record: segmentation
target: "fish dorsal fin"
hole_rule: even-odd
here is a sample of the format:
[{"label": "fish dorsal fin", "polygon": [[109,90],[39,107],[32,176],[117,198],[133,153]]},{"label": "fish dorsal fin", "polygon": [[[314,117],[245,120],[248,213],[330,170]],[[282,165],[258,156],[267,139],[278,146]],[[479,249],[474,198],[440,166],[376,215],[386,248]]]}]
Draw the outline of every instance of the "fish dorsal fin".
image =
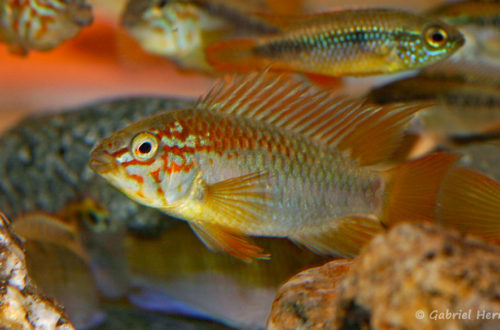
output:
[{"label": "fish dorsal fin", "polygon": [[415,112],[430,104],[411,104],[375,105],[366,104],[363,99],[357,100],[332,96],[332,91],[318,88],[288,74],[274,74],[265,72],[260,74],[254,73],[244,76],[225,77],[211,89],[209,93],[197,102],[197,108],[225,114],[239,116],[262,122],[286,130],[293,134],[300,134],[342,151],[350,151],[351,157],[358,160],[361,165],[372,165],[386,161],[399,145],[403,137],[403,129]]}]

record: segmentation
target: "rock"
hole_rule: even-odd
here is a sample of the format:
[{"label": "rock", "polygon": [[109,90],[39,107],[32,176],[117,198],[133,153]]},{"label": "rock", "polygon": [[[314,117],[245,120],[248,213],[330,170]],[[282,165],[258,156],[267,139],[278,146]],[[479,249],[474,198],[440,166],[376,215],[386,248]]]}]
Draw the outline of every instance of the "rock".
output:
[{"label": "rock", "polygon": [[73,325],[69,322],[64,310],[49,299],[39,294],[38,289],[33,285],[31,280],[28,275],[26,266],[24,253],[18,238],[11,234],[8,229],[8,220],[0,213],[0,324],[2,328],[17,329],[30,329],[34,328],[66,330],[67,329],[74,329]]},{"label": "rock", "polygon": [[288,329],[307,328],[311,327],[318,328],[327,328],[334,315],[335,310],[334,306],[334,302],[337,295],[337,286],[340,281],[348,270],[352,262],[348,260],[335,260],[322,266],[309,269],[302,272],[295,276],[282,286],[278,292],[272,307],[271,313],[268,320],[268,329]]},{"label": "rock", "polygon": [[[346,262],[335,261],[299,274],[282,287],[274,303],[268,325],[272,329],[310,328],[377,329],[397,328],[418,329],[497,329],[500,323],[500,248],[471,238],[464,238],[457,234],[429,224],[401,224],[387,233],[376,237],[353,262],[348,271]],[[301,307],[295,310],[286,307],[293,305]],[[318,304],[318,299],[323,299],[324,304]]]}]

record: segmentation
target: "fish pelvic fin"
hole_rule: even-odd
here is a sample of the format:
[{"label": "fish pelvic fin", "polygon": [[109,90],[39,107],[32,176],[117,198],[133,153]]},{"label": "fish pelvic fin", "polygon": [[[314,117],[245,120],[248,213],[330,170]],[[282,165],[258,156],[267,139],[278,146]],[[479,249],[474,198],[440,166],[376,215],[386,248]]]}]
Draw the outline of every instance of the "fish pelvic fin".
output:
[{"label": "fish pelvic fin", "polygon": [[193,230],[206,246],[213,250],[226,252],[246,262],[250,262],[254,258],[266,259],[270,256],[263,252],[261,248],[254,245],[244,238],[245,228],[257,226],[261,215],[266,212],[272,200],[267,185],[269,173],[265,171],[260,171],[225,180],[211,184],[204,184],[204,190],[199,201],[185,208],[187,212],[196,211],[187,217]]},{"label": "fish pelvic fin", "polygon": [[214,251],[223,251],[245,262],[250,262],[254,259],[270,259],[270,254],[263,252],[262,248],[252,243],[251,241],[240,234],[236,233],[225,227],[218,225],[206,223],[199,223],[189,222],[190,226],[199,239],[210,249]]},{"label": "fish pelvic fin", "polygon": [[439,199],[439,206],[437,210],[437,218],[439,223],[446,227],[451,227],[457,229],[462,232],[480,236],[485,239],[498,240],[500,237],[500,183],[477,172],[463,168],[455,168],[445,177]]},{"label": "fish pelvic fin", "polygon": [[312,251],[319,254],[332,255],[349,258],[356,256],[361,248],[373,238],[377,234],[384,230],[383,226],[377,218],[366,216],[349,216],[351,217],[333,221],[325,225],[311,229],[305,229],[295,233],[288,237],[293,241],[308,248]]},{"label": "fish pelvic fin", "polygon": [[412,161],[403,164],[386,172],[387,178],[387,184],[383,198],[383,207],[381,219],[384,224],[390,227],[398,222],[411,221],[434,221],[438,197],[444,178],[460,157],[459,155],[447,153],[434,153]]},{"label": "fish pelvic fin", "polygon": [[415,112],[430,105],[429,103],[399,103],[387,105],[376,105],[368,104],[363,100],[354,100],[343,97],[332,97],[332,91],[313,86],[294,76],[284,73],[280,74],[266,72],[262,73],[254,73],[244,76],[235,76],[224,79],[214,86],[207,95],[198,101],[196,108],[244,117],[283,129],[293,135],[300,134],[328,147],[334,147],[341,151],[347,152],[363,166],[386,163],[402,142],[404,128]]}]

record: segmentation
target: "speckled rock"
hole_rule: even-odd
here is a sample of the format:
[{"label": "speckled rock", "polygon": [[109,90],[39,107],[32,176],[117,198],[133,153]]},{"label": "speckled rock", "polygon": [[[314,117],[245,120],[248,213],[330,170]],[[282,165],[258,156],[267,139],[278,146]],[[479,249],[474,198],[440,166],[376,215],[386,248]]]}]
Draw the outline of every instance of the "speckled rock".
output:
[{"label": "speckled rock", "polygon": [[309,269],[298,274],[281,287],[273,304],[272,310],[268,320],[268,329],[288,329],[307,328],[311,327],[318,328],[324,328],[329,327],[335,313],[334,302],[337,295],[337,285],[351,266],[352,262],[348,260],[335,260],[322,266]]},{"label": "speckled rock", "polygon": [[69,322],[63,309],[47,298],[39,294],[37,288],[33,286],[27,272],[24,253],[19,240],[8,231],[8,221],[0,212],[0,322],[1,328],[16,329],[57,329],[61,330],[74,329],[73,325]]},{"label": "speckled rock", "polygon": [[[306,277],[301,273],[282,288],[275,301],[268,325],[273,329],[321,328],[366,329],[498,329],[500,325],[500,247],[487,244],[471,238],[466,238],[432,225],[420,224],[403,224],[382,235],[377,236],[363,250],[339,282],[338,271],[333,273],[330,280],[324,278],[330,268],[339,269],[339,260],[308,271]],[[302,308],[295,312],[280,302],[286,296],[288,307],[294,303]],[[318,297],[323,295],[325,304],[318,304]],[[301,287],[297,284],[303,278]]]}]

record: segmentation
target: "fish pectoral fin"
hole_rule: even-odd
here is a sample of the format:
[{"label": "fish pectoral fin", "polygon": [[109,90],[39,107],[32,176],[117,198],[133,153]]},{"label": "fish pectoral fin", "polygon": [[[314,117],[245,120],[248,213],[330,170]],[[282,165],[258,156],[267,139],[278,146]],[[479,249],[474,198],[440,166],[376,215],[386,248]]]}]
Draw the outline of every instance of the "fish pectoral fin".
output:
[{"label": "fish pectoral fin", "polygon": [[383,231],[384,228],[379,220],[375,218],[358,216],[351,216],[343,219],[338,219],[320,227],[308,229],[295,233],[288,237],[293,241],[304,246],[316,253],[322,254],[333,255],[344,257],[353,257],[358,254],[360,249],[377,234]]},{"label": "fish pectoral fin", "polygon": [[262,248],[250,242],[250,240],[239,234],[225,227],[218,225],[206,223],[196,223],[190,222],[189,224],[194,232],[208,248],[214,251],[223,251],[233,256],[246,262],[251,262],[254,258],[263,259],[270,259],[270,254],[263,252]]},{"label": "fish pectoral fin", "polygon": [[205,197],[204,203],[206,208],[211,211],[214,217],[220,218],[223,217],[226,221],[222,223],[230,223],[247,224],[258,221],[260,217],[266,210],[272,202],[272,197],[267,186],[269,173],[265,171],[260,171],[222,181],[212,184],[207,185],[204,197]]}]

